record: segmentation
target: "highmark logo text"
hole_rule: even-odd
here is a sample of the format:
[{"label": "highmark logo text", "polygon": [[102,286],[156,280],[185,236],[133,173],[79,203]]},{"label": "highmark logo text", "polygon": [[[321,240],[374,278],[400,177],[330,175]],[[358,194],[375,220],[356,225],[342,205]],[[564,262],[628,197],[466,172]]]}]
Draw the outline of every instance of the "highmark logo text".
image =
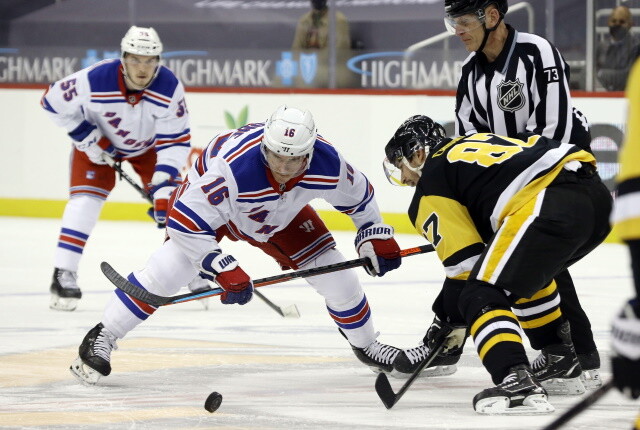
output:
[{"label": "highmark logo text", "polygon": [[361,76],[360,80],[362,88],[455,88],[459,79],[462,61],[449,62],[445,61],[440,62],[434,61],[430,63],[420,60],[404,59],[404,51],[389,51],[387,52],[375,52],[352,57],[347,63],[348,68]]}]

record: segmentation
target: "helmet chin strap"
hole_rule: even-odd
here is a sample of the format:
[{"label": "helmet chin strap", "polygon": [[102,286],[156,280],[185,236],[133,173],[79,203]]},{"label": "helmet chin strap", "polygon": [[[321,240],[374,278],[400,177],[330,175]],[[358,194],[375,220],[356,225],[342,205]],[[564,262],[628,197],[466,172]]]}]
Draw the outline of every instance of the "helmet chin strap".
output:
[{"label": "helmet chin strap", "polygon": [[[412,167],[406,157],[403,157],[402,160],[403,163],[408,169],[421,176],[422,174],[422,170],[425,162],[423,160],[423,162],[420,166],[416,167]],[[425,160],[426,162],[426,158],[425,156]]]},{"label": "helmet chin strap", "polygon": [[497,29],[497,28],[502,21],[504,16],[500,13],[500,17],[496,25],[490,28],[487,28],[485,22],[482,23],[484,30],[484,36],[481,44],[477,50],[475,51],[478,53],[482,52],[485,46],[491,32]]}]

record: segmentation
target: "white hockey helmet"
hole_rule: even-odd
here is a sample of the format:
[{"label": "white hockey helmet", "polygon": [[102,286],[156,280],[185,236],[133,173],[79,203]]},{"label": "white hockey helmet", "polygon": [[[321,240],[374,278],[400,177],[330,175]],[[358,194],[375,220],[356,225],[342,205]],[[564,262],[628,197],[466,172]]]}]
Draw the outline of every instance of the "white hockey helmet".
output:
[{"label": "white hockey helmet", "polygon": [[126,53],[145,56],[160,56],[162,52],[163,46],[157,33],[152,27],[142,27],[132,26],[130,28],[122,39],[121,46],[122,56]]},{"label": "white hockey helmet", "polygon": [[263,147],[276,154],[283,156],[307,156],[307,166],[310,166],[314,146],[317,136],[317,132],[312,114],[308,111],[282,105],[277,109],[265,123],[264,134],[262,142]]}]

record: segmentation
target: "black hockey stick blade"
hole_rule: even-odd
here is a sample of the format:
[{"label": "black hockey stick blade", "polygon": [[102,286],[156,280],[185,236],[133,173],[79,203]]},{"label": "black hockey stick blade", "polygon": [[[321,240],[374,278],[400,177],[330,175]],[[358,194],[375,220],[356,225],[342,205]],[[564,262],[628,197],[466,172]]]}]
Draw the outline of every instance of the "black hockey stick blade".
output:
[{"label": "black hockey stick blade", "polygon": [[296,305],[295,304],[285,307],[278,306],[259,291],[255,289],[254,293],[257,297],[283,317],[286,318],[300,318],[300,314]]},{"label": "black hockey stick blade", "polygon": [[542,429],[545,430],[557,430],[569,421],[592,405],[605,395],[614,385],[613,380],[610,380],[589,394],[549,424]]},{"label": "black hockey stick blade", "polygon": [[[154,294],[143,289],[133,284],[123,277],[106,262],[102,262],[100,266],[103,273],[116,287],[134,298],[153,306],[161,306],[175,304],[184,302],[222,294],[225,290],[217,288],[199,293],[190,293],[167,297]],[[277,275],[269,277],[257,279],[253,281],[254,287],[260,287],[287,281],[299,278],[304,278],[333,272],[366,265],[370,261],[366,258],[359,258],[329,265]],[[434,251],[433,245],[424,245],[416,247],[400,250],[401,257],[420,254]]]},{"label": "black hockey stick blade", "polygon": [[376,379],[375,385],[375,389],[379,397],[387,409],[391,409],[400,399],[418,377],[423,370],[430,365],[440,352],[444,349],[447,335],[451,332],[451,328],[443,327],[438,335],[441,336],[436,347],[431,349],[427,355],[416,369],[410,376],[397,393],[395,393],[386,374],[384,373],[379,373]]},{"label": "black hockey stick blade", "polygon": [[122,276],[107,262],[101,262],[100,267],[102,272],[112,284],[122,291],[134,298],[150,305],[157,307],[167,304],[172,299],[169,297],[163,297],[149,292],[135,285]]}]

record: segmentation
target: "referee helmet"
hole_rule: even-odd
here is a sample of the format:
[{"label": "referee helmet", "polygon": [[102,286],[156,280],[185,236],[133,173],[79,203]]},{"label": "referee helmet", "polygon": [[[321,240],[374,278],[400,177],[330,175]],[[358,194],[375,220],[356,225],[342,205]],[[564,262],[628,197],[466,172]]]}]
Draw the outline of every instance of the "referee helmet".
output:
[{"label": "referee helmet", "polygon": [[500,13],[504,16],[508,10],[508,4],[507,0],[445,0],[445,14],[450,17],[456,17],[468,14],[475,14],[480,18],[484,17],[484,9],[489,5],[494,4]]}]

